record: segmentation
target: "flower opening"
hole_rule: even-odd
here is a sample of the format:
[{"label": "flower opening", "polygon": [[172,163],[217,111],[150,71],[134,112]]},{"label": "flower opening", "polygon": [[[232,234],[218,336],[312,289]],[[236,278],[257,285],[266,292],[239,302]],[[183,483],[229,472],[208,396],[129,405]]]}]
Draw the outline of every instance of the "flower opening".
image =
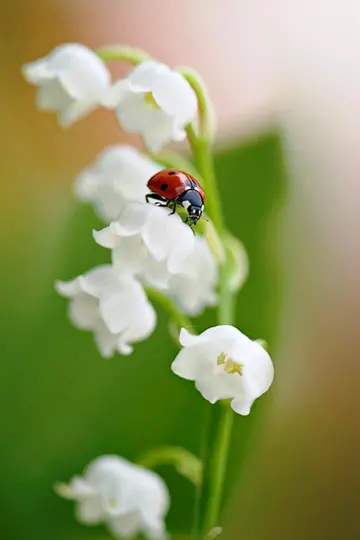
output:
[{"label": "flower opening", "polygon": [[222,366],[225,373],[230,374],[238,374],[242,377],[242,365],[236,362],[231,358],[227,356],[223,351],[217,358],[217,364],[218,366]]}]

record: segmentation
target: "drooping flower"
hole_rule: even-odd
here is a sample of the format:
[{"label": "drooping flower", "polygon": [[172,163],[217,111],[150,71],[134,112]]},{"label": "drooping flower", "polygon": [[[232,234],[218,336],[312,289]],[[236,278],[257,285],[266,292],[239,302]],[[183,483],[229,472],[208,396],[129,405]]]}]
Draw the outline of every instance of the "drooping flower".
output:
[{"label": "drooping flower", "polygon": [[69,307],[69,317],[76,327],[93,332],[98,349],[104,357],[111,357],[115,351],[125,355],[131,354],[133,350],[132,343],[144,340],[152,333],[156,324],[156,314],[143,289],[142,285],[130,275],[122,276],[110,265],[103,265],[95,268],[69,282],[56,281],[56,289],[60,294],[71,299]]},{"label": "drooping flower", "polygon": [[165,535],[165,525],[164,521],[169,505],[169,496],[167,488],[160,476],[153,472],[130,462],[116,455],[106,455],[98,458],[91,462],[85,470],[83,476],[74,476],[69,484],[60,484],[56,486],[57,493],[66,498],[77,502],[76,516],[80,522],[89,525],[105,524],[116,538],[131,538],[142,532],[150,540],[164,539]]},{"label": "drooping flower", "polygon": [[159,165],[131,146],[123,145],[117,145],[106,148],[98,157],[93,165],[80,173],[75,184],[75,191],[80,199],[92,203],[100,217],[106,221],[115,220],[126,203],[130,201],[145,202],[145,195],[148,191],[146,184],[151,177],[161,169]]},{"label": "drooping flower", "polygon": [[177,274],[173,274],[168,281],[168,289],[165,293],[172,298],[184,313],[193,316],[199,315],[206,307],[215,305],[217,300],[216,288],[218,279],[218,267],[214,257],[210,250],[207,242],[203,237],[196,235],[194,239],[194,246],[191,252],[183,262],[182,266]]},{"label": "drooping flower", "polygon": [[251,340],[234,327],[227,325],[220,325],[208,329],[200,335],[192,335],[184,329],[181,330],[179,340],[183,348],[179,353],[172,364],[172,371],[183,378],[194,381],[196,387],[206,400],[212,403],[221,400],[229,399],[233,410],[239,414],[244,415],[249,414],[253,401],[259,397],[268,390],[273,380],[274,372],[273,366],[270,356],[259,343]]},{"label": "drooping flower", "polygon": [[194,248],[194,236],[189,227],[183,223],[179,215],[175,214],[170,216],[168,208],[160,208],[152,204],[129,203],[120,214],[118,220],[113,222],[107,227],[94,233],[95,241],[102,246],[112,249],[114,265],[120,272],[134,274],[140,277],[150,285],[162,287],[166,286],[168,279],[172,273],[175,273],[182,269],[183,262]]},{"label": "drooping flower", "polygon": [[63,126],[68,126],[91,111],[102,99],[110,84],[110,74],[106,66],[94,52],[81,44],[63,44],[53,50],[48,56],[24,65],[22,71],[25,78],[28,82],[38,87],[36,100],[39,110],[57,112],[59,123]]},{"label": "drooping flower", "polygon": [[103,101],[103,105],[116,109],[117,117],[122,128],[127,132],[140,134],[143,138],[146,146],[153,152],[157,152],[170,141],[181,141],[186,138],[184,127],[196,118],[197,110],[197,99],[194,91],[186,79],[178,72],[171,69],[167,66],[155,61],[146,61],[135,67],[125,79],[121,79],[112,86]]}]

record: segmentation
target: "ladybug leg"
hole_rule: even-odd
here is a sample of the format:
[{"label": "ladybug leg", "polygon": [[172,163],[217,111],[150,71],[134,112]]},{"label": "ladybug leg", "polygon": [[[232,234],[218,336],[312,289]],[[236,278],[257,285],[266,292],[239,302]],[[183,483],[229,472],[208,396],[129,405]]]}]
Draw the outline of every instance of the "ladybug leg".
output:
[{"label": "ladybug leg", "polygon": [[175,214],[176,210],[177,203],[174,201],[169,201],[168,206],[169,208],[172,203],[173,207],[172,210],[169,214],[169,216]]},{"label": "ladybug leg", "polygon": [[157,194],[153,193],[149,193],[151,194],[146,194],[145,199],[147,203],[153,204],[157,206],[161,206],[165,207],[168,206],[168,202],[161,196]]}]

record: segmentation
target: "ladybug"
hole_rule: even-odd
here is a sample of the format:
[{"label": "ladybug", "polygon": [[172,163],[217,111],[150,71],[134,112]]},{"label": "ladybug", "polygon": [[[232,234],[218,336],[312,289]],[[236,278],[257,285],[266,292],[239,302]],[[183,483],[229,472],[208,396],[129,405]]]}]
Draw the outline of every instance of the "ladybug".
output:
[{"label": "ladybug", "polygon": [[187,210],[188,214],[186,221],[192,227],[196,224],[201,217],[204,209],[205,194],[200,184],[193,176],[188,173],[174,169],[165,169],[160,171],[152,177],[150,179],[147,184],[152,193],[146,195],[146,202],[154,201],[157,206],[173,207],[170,215],[174,214],[178,205],[180,205]]}]

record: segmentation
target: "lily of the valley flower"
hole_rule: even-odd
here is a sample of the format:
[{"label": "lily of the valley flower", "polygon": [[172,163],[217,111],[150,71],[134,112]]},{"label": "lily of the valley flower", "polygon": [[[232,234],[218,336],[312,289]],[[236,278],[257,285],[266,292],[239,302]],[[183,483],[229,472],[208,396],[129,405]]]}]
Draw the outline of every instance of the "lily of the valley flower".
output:
[{"label": "lily of the valley flower", "polygon": [[192,335],[184,329],[181,330],[179,341],[183,347],[172,364],[173,372],[183,378],[194,381],[196,387],[205,399],[213,403],[219,400],[231,399],[231,406],[234,411],[242,415],[249,414],[253,401],[259,397],[268,390],[273,380],[274,372],[272,361],[268,354],[259,343],[252,341],[233,326],[221,325],[209,329],[199,335]]},{"label": "lily of the valley flower", "polygon": [[195,92],[187,81],[179,72],[172,70],[167,66],[155,61],[148,61],[140,64],[124,79],[120,80],[112,86],[103,102],[107,107],[116,109],[116,114],[122,128],[127,132],[140,134],[143,138],[146,146],[153,152],[158,152],[168,141],[181,141],[186,138],[184,127],[196,118],[197,110],[197,100]]},{"label": "lily of the valley flower", "polygon": [[124,355],[131,354],[133,348],[131,344],[146,339],[154,330],[156,323],[156,314],[145,293],[141,284],[130,275],[124,276],[119,275],[111,265],[103,265],[95,268],[69,282],[56,281],[56,289],[62,295],[71,299],[69,307],[69,315],[74,325],[81,329],[93,332],[98,349],[104,357],[110,357],[117,351]]},{"label": "lily of the valley flower", "polygon": [[162,168],[159,165],[131,146],[123,145],[117,145],[106,148],[98,157],[93,165],[82,172],[76,180],[75,189],[79,199],[92,203],[100,216],[106,221],[115,220],[126,203],[130,201],[145,202],[145,195],[148,191],[146,186],[149,179]]},{"label": "lily of the valley flower", "polygon": [[110,73],[104,64],[97,55],[85,46],[78,44],[63,44],[52,51],[48,56],[24,65],[22,69],[25,79],[30,83],[39,87],[37,93],[37,105],[39,110],[57,112],[59,123],[64,126],[68,126],[78,119],[84,116],[100,103],[110,84]]},{"label": "lily of the valley flower", "polygon": [[157,540],[165,537],[165,525],[164,521],[169,505],[169,497],[167,487],[159,475],[115,455],[109,455],[97,458],[88,466],[82,476],[75,476],[68,485],[62,483],[56,487],[58,494],[68,499],[77,501],[77,517],[83,524],[94,525],[104,523],[116,538],[131,538],[141,533],[151,540]]},{"label": "lily of the valley flower", "polygon": [[97,243],[104,247],[113,249],[113,258],[115,266],[124,274],[128,273],[137,275],[151,285],[158,286],[166,286],[167,281],[171,274],[181,271],[184,261],[194,248],[194,236],[189,227],[182,222],[180,216],[176,214],[169,216],[169,209],[161,208],[151,204],[129,203],[120,214],[118,220],[113,222],[107,227],[94,233],[94,237]]},{"label": "lily of the valley flower", "polygon": [[215,305],[217,300],[216,288],[218,279],[218,266],[206,240],[203,237],[196,235],[194,239],[194,246],[192,251],[184,261],[178,273],[171,276],[168,282],[168,289],[165,293],[172,298],[182,311],[187,314],[193,316],[199,315],[203,311],[205,307]]}]

